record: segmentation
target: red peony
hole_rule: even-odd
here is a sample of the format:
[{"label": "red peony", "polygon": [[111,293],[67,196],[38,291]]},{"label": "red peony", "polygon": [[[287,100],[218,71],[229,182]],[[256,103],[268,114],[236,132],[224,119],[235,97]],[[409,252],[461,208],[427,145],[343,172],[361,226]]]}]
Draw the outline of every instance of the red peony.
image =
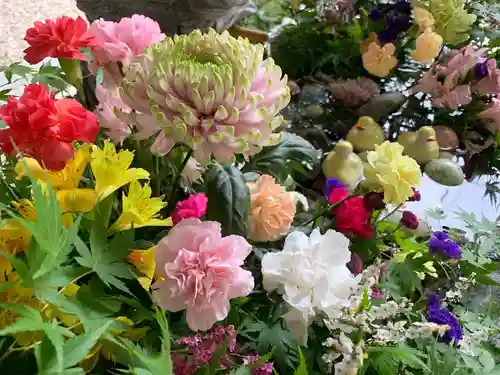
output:
[{"label": "red peony", "polygon": [[336,222],[336,229],[341,232],[347,235],[355,235],[367,238],[373,236],[373,229],[371,221],[372,212],[366,208],[363,197],[353,197],[348,199],[337,207],[333,209],[332,214],[334,215]]},{"label": "red peony", "polygon": [[95,115],[82,107],[77,101],[70,99],[56,100],[53,93],[49,92],[45,86],[38,84],[31,84],[25,87],[23,95],[19,98],[9,97],[8,102],[0,108],[0,120],[4,121],[8,128],[0,129],[0,147],[4,152],[12,153],[18,150],[27,156],[33,157],[48,169],[57,170],[63,169],[67,161],[73,157],[74,152],[72,141],[93,142],[98,131],[98,124]]},{"label": "red peony", "polygon": [[64,16],[54,20],[48,19],[44,22],[36,21],[33,27],[29,28],[26,33],[25,40],[30,46],[24,50],[26,61],[31,64],[36,64],[48,57],[74,59],[85,60],[85,56],[80,52],[80,48],[93,45],[94,38],[87,33],[88,24],[81,16],[76,19]]}]

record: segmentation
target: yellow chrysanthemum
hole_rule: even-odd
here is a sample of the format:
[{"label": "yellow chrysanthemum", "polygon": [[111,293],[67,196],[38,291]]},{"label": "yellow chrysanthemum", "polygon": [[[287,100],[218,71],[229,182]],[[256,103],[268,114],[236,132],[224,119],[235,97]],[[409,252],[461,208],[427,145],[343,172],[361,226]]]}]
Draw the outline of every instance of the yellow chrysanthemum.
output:
[{"label": "yellow chrysanthemum", "polygon": [[[4,252],[11,255],[26,251],[29,246],[31,238],[31,233],[17,220],[11,219],[6,221],[0,230],[0,249]],[[5,258],[0,255],[0,274],[4,274],[10,272],[12,269],[10,262]]]},{"label": "yellow chrysanthemum", "polygon": [[91,159],[91,145],[85,144],[76,151],[74,158],[70,160],[62,170],[58,171],[50,171],[45,169],[34,159],[30,158],[26,158],[18,162],[15,168],[18,178],[21,178],[27,175],[26,168],[27,167],[34,178],[41,182],[51,185],[55,190],[66,189],[74,189],[78,187],[81,178],[87,166]]},{"label": "yellow chrysanthemum", "polygon": [[147,183],[143,186],[136,180],[130,183],[128,195],[123,194],[122,203],[122,213],[118,219],[109,230],[113,231],[117,231],[148,226],[172,226],[172,222],[171,218],[163,219],[158,219],[158,212],[166,206],[161,197],[151,198],[152,189]]},{"label": "yellow chrysanthemum", "polygon": [[376,150],[367,152],[367,161],[365,165],[364,173],[366,178],[365,183],[370,189],[383,191],[384,195],[384,201],[389,204],[395,205],[399,205],[403,203],[414,194],[412,187],[416,187],[420,185],[421,171],[419,165],[415,160],[408,156],[403,155],[403,147],[398,143],[393,143],[386,141],[374,149]]},{"label": "yellow chrysanthemum", "polygon": [[102,200],[121,187],[133,181],[149,178],[149,172],[140,168],[129,168],[134,157],[133,151],[123,150],[117,153],[115,147],[111,142],[107,141],[102,150],[97,148],[92,153],[91,168],[96,180],[96,184],[95,188],[99,200]]},{"label": "yellow chrysanthemum", "polygon": [[127,261],[135,266],[137,270],[142,274],[137,277],[139,282],[144,289],[149,290],[152,280],[155,274],[156,265],[155,258],[155,245],[149,249],[145,250],[132,250],[126,258]]},{"label": "yellow chrysanthemum", "polygon": [[368,49],[362,56],[363,67],[371,74],[382,78],[387,76],[391,73],[392,69],[396,67],[398,62],[394,55],[396,50],[395,46],[391,43],[386,43],[383,47],[379,46],[376,42],[372,42],[369,46]]}]

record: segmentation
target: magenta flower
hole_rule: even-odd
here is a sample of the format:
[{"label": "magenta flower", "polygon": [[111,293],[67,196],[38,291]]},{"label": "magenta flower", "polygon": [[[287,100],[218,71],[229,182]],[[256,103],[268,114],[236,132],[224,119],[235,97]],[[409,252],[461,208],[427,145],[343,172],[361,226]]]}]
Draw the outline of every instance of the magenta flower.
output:
[{"label": "magenta flower", "polygon": [[126,68],[135,57],[143,52],[150,45],[158,43],[166,37],[161,31],[158,23],[150,18],[136,14],[131,17],[123,18],[118,22],[106,21],[102,19],[97,20],[92,23],[89,29],[89,34],[96,40],[96,45],[91,47],[91,52],[93,57],[93,61],[89,68],[92,73],[96,73],[99,66],[104,67],[104,82],[106,86],[119,84],[122,77],[119,65],[116,63],[121,63],[122,68]]},{"label": "magenta flower", "polygon": [[251,273],[242,268],[245,258],[251,253],[251,245],[242,237],[234,235],[222,237],[220,223],[211,221],[203,222],[198,219],[192,218],[183,220],[172,229],[167,236],[160,241],[156,248],[155,255],[157,276],[164,278],[157,281],[152,285],[154,299],[162,309],[174,312],[186,309],[186,317],[188,326],[193,330],[209,330],[216,322],[226,318],[230,308],[230,299],[246,296],[251,292],[254,286],[254,280]]},{"label": "magenta flower", "polygon": [[199,218],[205,215],[208,201],[208,199],[204,193],[197,193],[189,196],[186,200],[178,202],[175,209],[172,214],[172,219],[175,226],[177,224],[184,219],[191,218]]}]

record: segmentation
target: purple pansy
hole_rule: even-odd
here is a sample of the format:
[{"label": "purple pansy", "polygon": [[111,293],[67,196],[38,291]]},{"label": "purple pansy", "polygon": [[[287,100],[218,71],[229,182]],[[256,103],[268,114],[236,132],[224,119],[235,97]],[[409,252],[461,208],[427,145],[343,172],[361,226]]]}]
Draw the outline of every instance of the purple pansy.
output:
[{"label": "purple pansy", "polygon": [[334,189],[339,188],[345,188],[345,186],[339,179],[335,178],[328,178],[323,186],[322,191],[324,195],[327,199],[329,199],[331,191]]},{"label": "purple pansy", "polygon": [[461,247],[455,242],[449,239],[449,237],[447,233],[440,231],[436,231],[431,238],[428,243],[429,249],[432,254],[440,253],[450,258],[459,259],[461,258]]},{"label": "purple pansy", "polygon": [[383,23],[383,29],[377,33],[380,42],[385,43],[395,41],[399,34],[408,30],[412,24],[412,14],[411,16],[412,8],[411,3],[405,0],[401,0],[393,4],[385,4],[372,8],[369,16],[372,21]]},{"label": "purple pansy", "polygon": [[442,325],[447,325],[450,327],[442,337],[443,340],[448,343],[452,342],[453,344],[457,345],[463,337],[462,327],[459,321],[456,316],[452,314],[449,310],[441,306],[441,299],[437,293],[434,293],[429,296],[427,307],[427,317],[430,322]]},{"label": "purple pansy", "polygon": [[481,79],[486,77],[489,74],[487,65],[486,62],[488,61],[483,61],[485,62],[480,62],[476,64],[475,69],[475,75],[477,79]]}]

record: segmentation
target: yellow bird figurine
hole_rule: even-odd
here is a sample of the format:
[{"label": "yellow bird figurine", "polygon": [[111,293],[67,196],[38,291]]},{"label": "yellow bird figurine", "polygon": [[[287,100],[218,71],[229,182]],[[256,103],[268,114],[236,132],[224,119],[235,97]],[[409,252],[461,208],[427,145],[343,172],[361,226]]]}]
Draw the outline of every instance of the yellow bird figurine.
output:
[{"label": "yellow bird figurine", "polygon": [[432,160],[439,158],[440,147],[436,139],[436,132],[431,126],[423,126],[415,132],[408,131],[400,134],[397,140],[404,148],[404,153],[414,159],[421,164],[426,164]]},{"label": "yellow bird figurine", "polygon": [[349,131],[346,138],[353,146],[356,151],[359,152],[374,150],[376,146],[382,144],[385,140],[384,132],[380,125],[372,118],[367,116],[361,116],[358,120],[354,127]]},{"label": "yellow bird figurine", "polygon": [[363,175],[363,164],[361,159],[353,151],[353,147],[351,143],[347,141],[339,141],[331,152],[327,156],[323,162],[322,167],[323,173],[326,178],[337,178],[344,184],[353,190],[357,186]]}]

